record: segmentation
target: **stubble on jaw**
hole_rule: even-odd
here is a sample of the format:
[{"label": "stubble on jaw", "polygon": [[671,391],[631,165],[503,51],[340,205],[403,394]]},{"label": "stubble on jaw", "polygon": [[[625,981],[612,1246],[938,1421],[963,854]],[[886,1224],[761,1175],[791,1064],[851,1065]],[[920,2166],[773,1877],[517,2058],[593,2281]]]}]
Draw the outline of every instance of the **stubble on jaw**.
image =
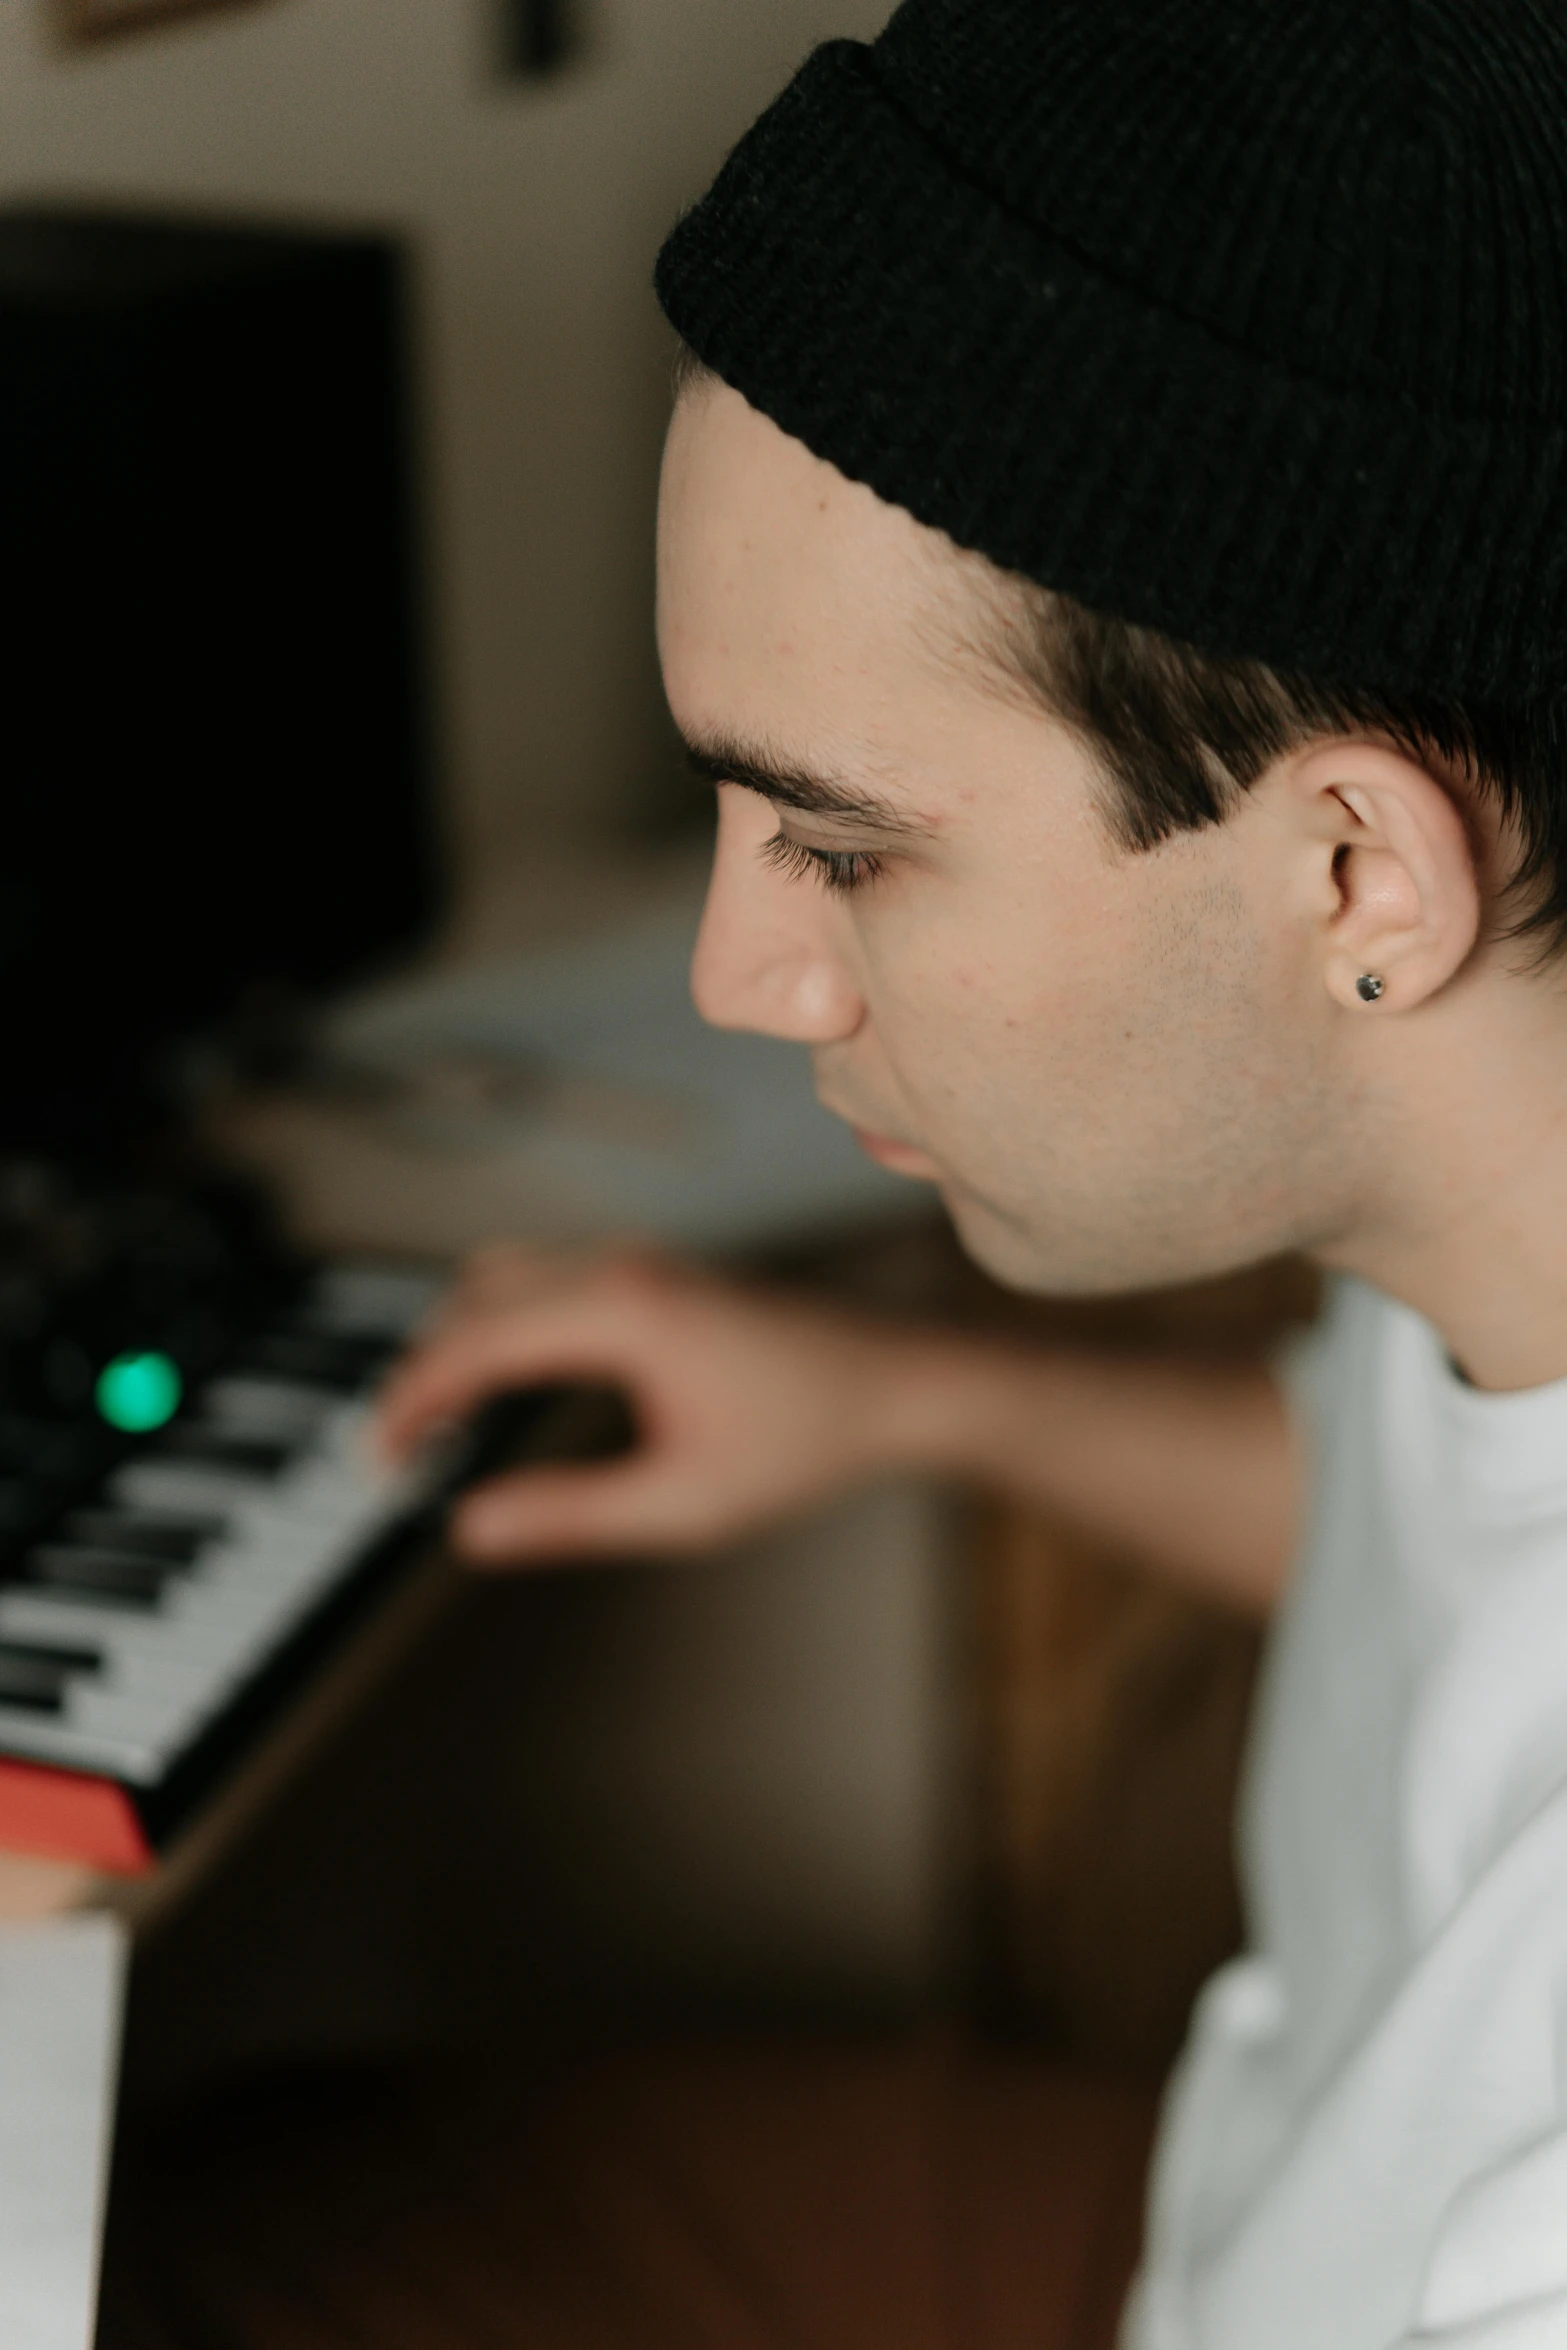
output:
[{"label": "stubble on jaw", "polygon": [[[1172,1285],[1226,1273],[1288,1251],[1316,1246],[1350,1216],[1356,1101],[1326,1060],[1319,1029],[1294,1002],[1242,891],[1228,874],[1209,871],[1176,888],[1138,932],[1145,954],[1135,985],[1118,991],[1099,1018],[1075,1016],[1070,1042],[1043,1034],[1033,1070],[1012,1080],[1020,1090],[1033,1078],[1037,1116],[1036,1139],[993,1184],[959,1175],[943,1188],[967,1252],[1009,1286],[1057,1295],[1089,1295]],[[1204,835],[1191,835],[1146,854],[1174,865],[1203,862]]]}]

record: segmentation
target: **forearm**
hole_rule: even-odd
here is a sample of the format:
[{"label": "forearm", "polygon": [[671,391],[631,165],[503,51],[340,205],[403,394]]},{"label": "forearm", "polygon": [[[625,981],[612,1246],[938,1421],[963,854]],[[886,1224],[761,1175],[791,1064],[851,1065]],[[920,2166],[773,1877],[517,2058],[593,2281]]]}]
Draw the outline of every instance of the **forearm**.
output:
[{"label": "forearm", "polygon": [[1281,1392],[1261,1366],[1222,1367],[998,1345],[931,1334],[908,1339],[889,1360],[876,1443],[888,1461],[925,1463],[1045,1509],[1196,1591],[1263,1615],[1281,1592],[1292,1554],[1300,1508],[1300,1467]]},{"label": "forearm", "polygon": [[743,1289],[668,1261],[622,1252],[584,1263],[505,1249],[477,1258],[440,1318],[388,1383],[379,1415],[383,1444],[400,1457],[504,1388],[577,1379],[618,1388],[629,1401],[640,1441],[616,1462],[522,1468],[470,1495],[453,1520],[453,1537],[468,1556],[491,1563],[706,1549],[807,1508],[885,1469],[932,1468],[1013,1494],[1215,1597],[1264,1613],[1282,1582],[1293,1543],[1296,1474],[1282,1405],[1266,1375],[1000,1345],[933,1330],[894,1328],[785,1295]]}]

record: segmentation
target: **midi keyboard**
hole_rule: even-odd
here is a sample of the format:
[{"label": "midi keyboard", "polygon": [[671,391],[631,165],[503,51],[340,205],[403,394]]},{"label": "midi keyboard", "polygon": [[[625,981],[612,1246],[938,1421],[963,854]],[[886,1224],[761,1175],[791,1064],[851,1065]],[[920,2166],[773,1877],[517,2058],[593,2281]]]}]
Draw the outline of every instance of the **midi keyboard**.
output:
[{"label": "midi keyboard", "polygon": [[0,1508],[36,1524],[12,1530],[12,1566],[0,1589],[0,1842],[61,1849],[108,1867],[141,1868],[193,1807],[282,1690],[433,1527],[431,1482],[378,1464],[368,1441],[373,1388],[435,1294],[432,1280],[400,1271],[343,1264],[319,1271],[284,1311],[265,1319],[220,1372],[199,1386],[170,1425],[137,1443],[81,1423],[0,1422]]}]

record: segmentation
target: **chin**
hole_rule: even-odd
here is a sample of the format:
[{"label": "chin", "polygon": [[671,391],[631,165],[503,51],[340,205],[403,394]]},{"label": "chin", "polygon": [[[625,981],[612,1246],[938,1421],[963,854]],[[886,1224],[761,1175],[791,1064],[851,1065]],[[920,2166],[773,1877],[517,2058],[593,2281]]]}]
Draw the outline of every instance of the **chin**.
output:
[{"label": "chin", "polygon": [[998,1284],[1018,1292],[1063,1297],[1103,1296],[1167,1285],[1190,1278],[1190,1267],[1148,1262],[1146,1252],[1131,1246],[1117,1247],[1105,1231],[1070,1234],[1057,1227],[1038,1229],[1024,1219],[975,1196],[944,1188],[943,1197],[963,1252]]},{"label": "chin", "polygon": [[1155,1231],[1130,1218],[1117,1231],[1102,1223],[1053,1224],[1042,1214],[1037,1223],[971,1194],[943,1187],[943,1197],[964,1253],[996,1282],[1015,1291],[1062,1298],[1108,1296],[1153,1291],[1232,1274],[1303,1244],[1299,1232],[1248,1230],[1239,1216],[1219,1226],[1207,1217],[1187,1229],[1163,1220]]},{"label": "chin", "polygon": [[984,1272],[1004,1286],[1022,1291],[1047,1291],[1061,1286],[1056,1267],[1047,1261],[1054,1252],[1041,1248],[1036,1238],[1020,1220],[967,1193],[943,1185],[943,1200],[964,1253]]}]

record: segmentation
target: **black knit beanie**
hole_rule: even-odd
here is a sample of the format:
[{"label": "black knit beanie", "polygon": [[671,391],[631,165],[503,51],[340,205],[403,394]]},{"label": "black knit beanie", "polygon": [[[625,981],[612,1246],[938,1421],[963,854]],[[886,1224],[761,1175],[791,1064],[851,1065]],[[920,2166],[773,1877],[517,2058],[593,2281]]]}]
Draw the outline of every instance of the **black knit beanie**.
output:
[{"label": "black knit beanie", "polygon": [[665,244],[656,280],[667,315],[697,355],[791,436],[956,541],[1093,607],[1217,652],[1383,687],[1518,700],[1567,686],[1567,0],[907,0],[874,45],[835,40],[816,51]]}]

